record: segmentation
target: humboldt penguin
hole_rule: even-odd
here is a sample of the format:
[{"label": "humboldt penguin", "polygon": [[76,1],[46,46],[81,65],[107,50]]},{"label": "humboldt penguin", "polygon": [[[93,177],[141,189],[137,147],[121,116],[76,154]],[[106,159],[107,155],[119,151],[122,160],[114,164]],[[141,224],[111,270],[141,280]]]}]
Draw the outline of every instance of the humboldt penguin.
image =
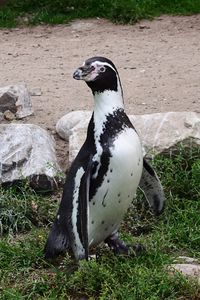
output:
[{"label": "humboldt penguin", "polygon": [[96,246],[103,242],[107,243],[112,250],[116,253],[128,253],[129,249],[123,241],[118,238],[118,231],[121,223],[136,193],[138,186],[143,190],[150,205],[157,215],[163,210],[165,199],[162,186],[158,177],[153,169],[143,157],[141,143],[138,135],[136,131],[125,112],[122,87],[118,72],[115,66],[109,59],[102,57],[93,57],[86,60],[83,65],[76,70],[73,75],[73,79],[85,81],[88,86],[91,90],[94,98],[94,109],[88,126],[86,139],[77,156],[72,164],[67,176],[59,209],[55,221],[49,234],[45,248],[45,258],[50,259],[67,250],[71,252],[76,260],[84,259],[88,259],[89,251],[91,247]]}]

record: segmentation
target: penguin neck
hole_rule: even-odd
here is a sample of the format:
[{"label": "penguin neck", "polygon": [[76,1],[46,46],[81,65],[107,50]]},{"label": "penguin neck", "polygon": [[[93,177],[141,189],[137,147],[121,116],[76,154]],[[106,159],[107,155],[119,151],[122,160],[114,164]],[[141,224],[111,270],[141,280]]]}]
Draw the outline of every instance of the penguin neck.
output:
[{"label": "penguin neck", "polygon": [[98,121],[102,120],[103,121],[107,115],[113,114],[113,112],[119,109],[124,110],[124,103],[123,99],[122,90],[118,88],[118,90],[117,91],[111,90],[105,90],[102,92],[98,92],[94,93],[94,119],[99,119]]},{"label": "penguin neck", "polygon": [[94,121],[94,127],[95,137],[98,138],[102,133],[109,116],[113,115],[115,111],[119,110],[124,111],[124,103],[123,98],[122,91],[121,89],[117,91],[109,90],[104,90],[103,92],[95,93],[94,94],[94,115],[93,113]]}]

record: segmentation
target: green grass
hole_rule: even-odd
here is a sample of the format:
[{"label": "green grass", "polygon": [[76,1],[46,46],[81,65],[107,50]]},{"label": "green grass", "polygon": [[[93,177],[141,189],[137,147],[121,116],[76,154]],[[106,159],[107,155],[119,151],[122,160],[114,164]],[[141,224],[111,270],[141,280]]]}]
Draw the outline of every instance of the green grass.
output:
[{"label": "green grass", "polygon": [[55,210],[57,206],[57,202],[54,195],[50,198],[54,199],[51,202],[47,196],[43,197],[37,194],[34,190],[30,188],[26,182],[22,182],[10,188],[4,189],[0,187],[0,236],[6,233],[14,234],[19,232],[23,232],[31,229],[35,226],[41,226],[50,222],[53,218],[55,214]]},{"label": "green grass", "polygon": [[0,10],[0,27],[14,27],[20,24],[38,24],[42,23],[49,24],[59,24],[66,23],[74,19],[81,18],[89,18],[98,17],[110,19],[111,21],[119,23],[133,23],[145,18],[152,18],[164,14],[187,15],[200,13],[200,0],[122,0],[104,0],[100,1],[94,0],[73,0],[69,1],[65,0],[43,0],[39,1],[33,0],[8,0],[4,6]]},{"label": "green grass", "polygon": [[[176,273],[172,276],[167,273],[167,266],[176,260],[179,255],[186,255],[196,258],[200,261],[200,220],[199,216],[200,208],[200,148],[187,148],[180,146],[179,150],[168,155],[158,155],[153,163],[162,180],[167,198],[166,208],[163,214],[158,218],[153,217],[139,193],[136,205],[131,208],[121,228],[121,235],[127,243],[140,243],[144,245],[146,250],[138,257],[130,256],[131,257],[115,256],[106,247],[102,247],[98,250],[100,254],[97,260],[92,260],[88,262],[82,261],[77,264],[67,255],[58,259],[53,265],[45,261],[43,257],[43,250],[49,228],[48,219],[52,221],[56,211],[57,202],[56,195],[46,197],[35,194],[26,184],[19,186],[17,190],[13,188],[0,191],[2,235],[0,242],[0,299],[4,300],[19,299],[82,299],[102,299],[159,300],[164,299],[195,300],[200,299],[200,285]],[[8,211],[12,211],[11,215],[15,214],[15,218],[7,218],[2,222],[2,216],[9,215]],[[18,220],[18,226],[14,226],[16,219]]]}]

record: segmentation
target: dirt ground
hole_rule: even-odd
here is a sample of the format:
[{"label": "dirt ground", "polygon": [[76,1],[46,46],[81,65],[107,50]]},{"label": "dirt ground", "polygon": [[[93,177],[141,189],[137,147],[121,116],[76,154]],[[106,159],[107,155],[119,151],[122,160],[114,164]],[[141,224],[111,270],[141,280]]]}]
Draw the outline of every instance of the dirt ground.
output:
[{"label": "dirt ground", "polygon": [[[55,125],[60,117],[73,110],[92,110],[93,104],[92,95],[84,82],[75,81],[72,77],[73,71],[82,64],[84,60],[90,57],[100,55],[112,59],[119,71],[124,91],[126,110],[128,114],[140,114],[171,111],[193,111],[200,112],[200,15],[180,17],[163,16],[153,21],[143,21],[134,25],[115,25],[104,19],[80,20],[73,22],[69,25],[49,26],[41,26],[8,30],[0,30],[0,86],[25,82],[30,92],[35,92],[39,96],[31,96],[35,114],[21,122],[38,124],[54,133]],[[62,156],[66,149],[64,143],[57,139],[58,155]]]}]

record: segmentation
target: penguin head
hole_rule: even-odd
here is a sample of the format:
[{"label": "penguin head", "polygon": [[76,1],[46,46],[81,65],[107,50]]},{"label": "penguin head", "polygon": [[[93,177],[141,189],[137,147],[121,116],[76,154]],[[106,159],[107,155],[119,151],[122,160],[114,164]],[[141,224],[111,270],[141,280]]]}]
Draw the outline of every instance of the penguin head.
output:
[{"label": "penguin head", "polygon": [[76,70],[73,75],[73,78],[77,80],[84,80],[91,89],[93,93],[103,92],[106,90],[112,90],[117,91],[118,89],[119,76],[116,68],[114,64],[108,59],[104,57],[94,57],[87,59],[83,64],[83,65]]}]

